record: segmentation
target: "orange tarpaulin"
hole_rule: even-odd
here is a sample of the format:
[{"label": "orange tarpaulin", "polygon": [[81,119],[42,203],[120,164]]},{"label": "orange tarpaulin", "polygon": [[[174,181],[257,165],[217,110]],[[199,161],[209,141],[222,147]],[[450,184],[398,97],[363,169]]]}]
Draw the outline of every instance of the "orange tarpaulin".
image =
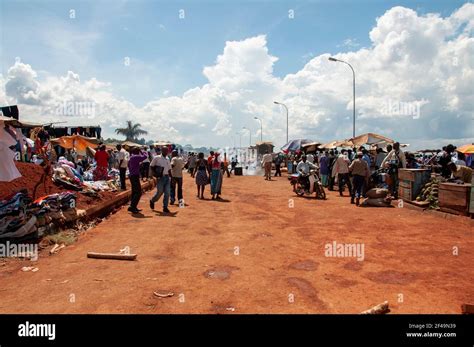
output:
[{"label": "orange tarpaulin", "polygon": [[71,136],[64,136],[57,139],[53,139],[49,141],[60,146],[67,149],[75,149],[78,154],[85,156],[87,147],[96,148],[99,141],[95,138],[90,138],[79,135],[73,135]]}]

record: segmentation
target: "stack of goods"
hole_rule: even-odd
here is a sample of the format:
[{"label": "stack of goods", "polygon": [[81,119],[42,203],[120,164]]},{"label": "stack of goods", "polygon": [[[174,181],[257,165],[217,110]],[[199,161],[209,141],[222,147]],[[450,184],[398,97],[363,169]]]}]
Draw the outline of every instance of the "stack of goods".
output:
[{"label": "stack of goods", "polygon": [[31,201],[25,191],[21,191],[0,201],[0,239],[7,238],[19,238],[29,234],[33,233],[37,230],[36,225],[37,220],[35,216],[30,213],[27,209],[28,205]]},{"label": "stack of goods", "polygon": [[387,207],[391,207],[391,197],[390,197],[388,189],[380,188],[373,188],[366,192],[367,198],[361,204],[360,206]]},{"label": "stack of goods", "polygon": [[[72,192],[62,192],[62,193],[45,196],[38,199],[33,202],[33,207],[37,209],[37,214],[44,216],[44,225],[39,225],[39,227],[46,227],[51,222],[55,222],[55,224],[63,224],[74,220],[77,218],[76,203],[76,194]],[[43,221],[42,217],[39,221]]]},{"label": "stack of goods", "polygon": [[439,209],[439,202],[438,198],[439,184],[442,180],[439,178],[432,178],[429,182],[424,185],[419,195],[416,199],[417,202],[428,202],[429,204],[429,208],[432,209]]}]

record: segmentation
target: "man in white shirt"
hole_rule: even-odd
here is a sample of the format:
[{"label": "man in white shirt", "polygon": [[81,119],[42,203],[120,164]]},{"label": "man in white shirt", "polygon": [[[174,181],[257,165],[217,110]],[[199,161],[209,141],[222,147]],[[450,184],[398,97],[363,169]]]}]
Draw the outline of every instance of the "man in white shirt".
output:
[{"label": "man in white shirt", "polygon": [[342,191],[345,184],[347,184],[351,198],[351,203],[354,203],[354,197],[352,194],[352,186],[349,175],[349,166],[350,162],[347,156],[347,150],[343,149],[340,154],[337,158],[332,171],[332,176],[335,177],[337,175],[339,190],[339,195],[343,197]]},{"label": "man in white shirt", "polygon": [[170,188],[171,193],[170,198],[172,206],[175,202],[176,192],[176,185],[177,187],[177,193],[178,201],[181,201],[183,198],[183,189],[182,191],[183,183],[183,177],[182,172],[185,165],[184,161],[182,157],[178,156],[178,151],[174,149],[172,153],[171,166],[171,190]]},{"label": "man in white shirt", "polygon": [[168,148],[164,146],[161,150],[161,155],[154,157],[150,164],[150,166],[153,171],[158,179],[157,187],[157,191],[150,201],[150,208],[153,210],[155,206],[155,202],[159,200],[164,193],[163,204],[163,213],[169,213],[168,205],[169,201],[170,193],[170,184],[171,164],[167,156],[168,152]]},{"label": "man in white shirt", "polygon": [[314,164],[314,155],[310,153],[311,154],[307,154],[306,157],[307,162],[312,163],[310,164]]},{"label": "man in white shirt", "polygon": [[309,174],[311,169],[317,169],[317,166],[307,160],[307,156],[303,155],[301,160],[298,164],[296,170],[309,185],[309,192],[310,194],[313,192],[314,182],[315,184],[315,179],[313,175],[307,175]]},{"label": "man in white shirt", "polygon": [[129,155],[129,154],[119,143],[116,147],[118,151],[119,170],[120,174],[121,189],[126,191],[126,173],[128,165]]},{"label": "man in white shirt", "polygon": [[396,199],[398,199],[398,188],[399,184],[398,173],[399,168],[406,168],[406,160],[404,152],[400,150],[400,145],[397,141],[393,146],[393,148],[387,155],[383,161],[381,167],[389,168],[389,172],[392,182],[392,196]]},{"label": "man in white shirt", "polygon": [[273,157],[272,159],[272,154],[270,154],[268,150],[267,150],[265,154],[263,156],[262,161],[261,163],[265,170],[265,180],[271,180],[271,173],[272,163]]}]

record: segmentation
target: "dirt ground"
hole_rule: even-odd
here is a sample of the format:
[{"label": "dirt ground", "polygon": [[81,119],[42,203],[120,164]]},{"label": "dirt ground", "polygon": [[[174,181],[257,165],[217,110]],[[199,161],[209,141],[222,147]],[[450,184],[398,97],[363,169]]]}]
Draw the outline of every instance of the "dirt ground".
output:
[{"label": "dirt ground", "polygon": [[[142,215],[132,216],[125,207],[105,221],[80,237],[78,242],[51,256],[44,251],[37,262],[38,272],[22,272],[21,267],[31,265],[31,261],[17,260],[0,263],[0,313],[317,313],[357,313],[388,299],[392,313],[460,313],[461,303],[474,303],[474,237],[472,220],[464,217],[449,219],[405,208],[359,208],[349,203],[349,198],[330,191],[326,201],[295,197],[285,176],[269,183],[261,177],[232,177],[224,180],[223,202],[196,199],[193,179],[185,175],[185,208],[171,206],[172,216],[163,216],[159,201],[154,212],[148,208],[149,191],[141,200]],[[325,257],[325,245],[332,242],[364,244],[364,260],[360,261],[353,257]],[[136,261],[87,259],[86,252],[117,252],[126,246],[139,255]],[[154,292],[165,294],[171,292],[175,295],[164,299],[154,296]],[[453,255],[453,247],[457,247],[458,255]]]}]

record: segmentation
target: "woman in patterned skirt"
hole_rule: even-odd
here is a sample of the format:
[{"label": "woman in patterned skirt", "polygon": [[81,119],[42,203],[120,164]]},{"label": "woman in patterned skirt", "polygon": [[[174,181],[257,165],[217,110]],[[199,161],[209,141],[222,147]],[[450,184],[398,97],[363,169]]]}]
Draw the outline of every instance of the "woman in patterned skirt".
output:
[{"label": "woman in patterned skirt", "polygon": [[196,165],[194,171],[196,184],[197,186],[197,197],[201,199],[204,199],[204,195],[203,197],[205,186],[209,183],[209,179],[207,173],[207,164],[208,166],[207,160],[204,159],[204,152],[203,154],[202,152],[198,154],[198,159],[195,165]]},{"label": "woman in patterned skirt", "polygon": [[211,162],[211,175],[210,179],[211,183],[211,190],[212,200],[216,199],[220,199],[221,191],[222,187],[223,175],[222,170],[223,164],[219,159],[220,152],[216,152],[212,161]]}]

